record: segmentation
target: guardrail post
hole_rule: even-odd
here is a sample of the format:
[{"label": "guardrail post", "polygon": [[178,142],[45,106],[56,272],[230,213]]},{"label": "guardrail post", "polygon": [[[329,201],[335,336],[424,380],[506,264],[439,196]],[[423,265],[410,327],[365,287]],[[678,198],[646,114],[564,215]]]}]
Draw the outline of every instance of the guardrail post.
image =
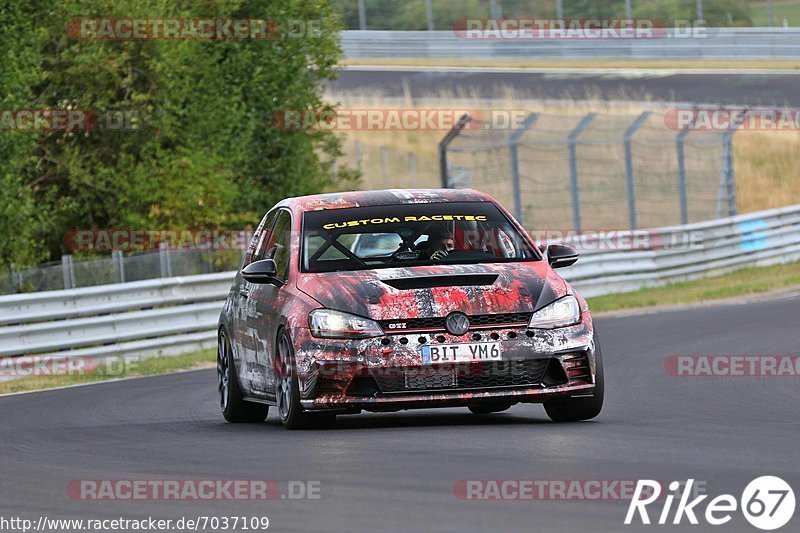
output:
[{"label": "guardrail post", "polygon": [[579,124],[572,130],[568,136],[568,143],[569,163],[573,218],[573,229],[577,231],[581,230],[580,202],[578,172],[576,151],[576,147],[579,136],[589,125],[596,115],[596,113],[592,112],[583,117]]},{"label": "guardrail post", "polygon": [[693,120],[687,127],[680,131],[676,137],[676,145],[678,169],[678,179],[680,202],[681,224],[688,224],[688,199],[686,179],[685,158],[684,148],[685,138],[694,127],[699,113],[695,113]]},{"label": "guardrail post", "polygon": [[124,257],[122,250],[117,250],[112,252],[112,260],[116,271],[118,275],[119,282],[124,284],[125,280]]},{"label": "guardrail post", "polygon": [[168,243],[164,242],[159,243],[159,254],[161,277],[172,277],[172,269],[171,264],[170,251]]},{"label": "guardrail post", "polygon": [[380,161],[382,180],[384,190],[389,188],[388,177],[388,150],[386,146],[380,146]]},{"label": "guardrail post", "polygon": [[409,174],[411,187],[416,189],[417,185],[417,160],[415,154],[409,151],[408,156]]},{"label": "guardrail post", "polygon": [[471,121],[471,117],[467,114],[464,114],[445,136],[440,142],[438,146],[439,150],[439,158],[441,185],[444,188],[449,188],[449,183],[447,163],[447,148],[454,138],[458,136],[461,130]]},{"label": "guardrail post", "polygon": [[75,288],[75,280],[73,266],[73,259],[71,255],[64,255],[61,259],[62,266],[63,280],[64,289],[70,289]]},{"label": "guardrail post", "polygon": [[524,226],[524,215],[522,205],[518,155],[518,145],[521,137],[535,122],[538,118],[538,113],[531,113],[525,119],[518,129],[513,131],[509,139],[509,151],[511,174],[512,187],[514,202],[514,216],[520,224]]},{"label": "guardrail post", "polygon": [[629,127],[626,131],[623,138],[624,144],[627,188],[629,219],[629,224],[631,229],[637,229],[637,224],[636,199],[635,192],[633,164],[632,145],[632,139],[635,134],[646,121],[651,114],[650,110],[641,114]]}]

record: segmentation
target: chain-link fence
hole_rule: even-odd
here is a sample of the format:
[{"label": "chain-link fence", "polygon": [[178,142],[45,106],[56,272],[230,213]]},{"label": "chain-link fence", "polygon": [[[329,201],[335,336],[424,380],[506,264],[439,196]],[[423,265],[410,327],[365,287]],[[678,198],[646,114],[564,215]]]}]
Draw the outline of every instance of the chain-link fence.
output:
[{"label": "chain-link fence", "polygon": [[603,115],[592,113],[581,116],[530,114],[516,131],[485,128],[475,124],[450,132],[440,146],[442,186],[483,190],[511,208],[517,218],[528,227],[585,229],[658,227],[706,220],[736,214],[732,144],[733,131],[670,130],[658,115],[646,112],[640,115]]},{"label": "chain-link fence", "polygon": [[46,263],[33,268],[17,270],[13,268],[0,278],[0,294],[8,294],[67,289],[108,284],[129,282],[166,277],[195,275],[233,270],[237,269],[244,251],[232,250],[176,250],[164,248],[154,252],[124,253],[118,250],[107,256],[76,257],[71,255],[64,255],[60,261]]}]

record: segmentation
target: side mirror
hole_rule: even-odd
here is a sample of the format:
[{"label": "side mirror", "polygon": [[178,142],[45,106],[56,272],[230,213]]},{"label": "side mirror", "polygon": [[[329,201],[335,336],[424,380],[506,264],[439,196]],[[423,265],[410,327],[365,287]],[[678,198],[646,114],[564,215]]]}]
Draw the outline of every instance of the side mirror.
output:
[{"label": "side mirror", "polygon": [[245,280],[252,283],[261,284],[269,284],[281,286],[285,283],[277,277],[277,267],[274,259],[264,259],[248,264],[242,271],[242,275]]},{"label": "side mirror", "polygon": [[571,266],[578,260],[579,254],[575,249],[569,246],[561,244],[552,244],[547,247],[547,255],[548,261],[552,268],[557,268]]}]

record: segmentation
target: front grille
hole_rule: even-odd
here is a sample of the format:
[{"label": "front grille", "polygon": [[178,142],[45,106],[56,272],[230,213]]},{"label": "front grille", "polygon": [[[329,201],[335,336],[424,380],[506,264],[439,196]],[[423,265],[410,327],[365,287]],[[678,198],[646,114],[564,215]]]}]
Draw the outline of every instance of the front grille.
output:
[{"label": "front grille", "polygon": [[483,389],[505,387],[539,386],[542,382],[549,359],[543,359],[468,363],[457,364],[407,367],[400,369],[386,369],[372,373],[382,392],[388,394],[397,393],[427,391]]},{"label": "front grille", "polygon": [[[429,317],[425,318],[416,318],[378,321],[384,331],[389,333],[394,332],[406,332],[419,330],[434,331],[445,331],[445,317]],[[504,314],[495,314],[475,315],[469,316],[470,324],[470,329],[518,325],[527,325],[531,317],[531,313],[508,313]],[[403,327],[396,327],[402,323]]]}]

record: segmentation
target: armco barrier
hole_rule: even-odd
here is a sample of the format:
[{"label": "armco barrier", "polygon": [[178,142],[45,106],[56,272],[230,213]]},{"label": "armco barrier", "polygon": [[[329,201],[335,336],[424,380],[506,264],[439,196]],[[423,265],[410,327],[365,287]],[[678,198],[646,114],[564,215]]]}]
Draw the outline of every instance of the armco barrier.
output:
[{"label": "armco barrier", "polygon": [[341,32],[341,45],[346,59],[371,58],[482,59],[563,59],[593,60],[602,59],[663,59],[676,60],[699,59],[796,59],[800,54],[800,28],[705,28],[702,32],[693,36],[682,35],[671,29],[663,37],[646,39],[467,39],[459,37],[452,31],[367,31],[350,30]]},{"label": "armco barrier", "polygon": [[[222,304],[229,291],[234,272],[174,278],[0,297],[0,356],[58,353],[62,355],[87,357],[165,355],[213,347],[215,343],[215,328]],[[701,236],[702,242],[697,248],[594,251],[586,250],[576,265],[560,272],[586,296],[621,292],[728,271],[748,266],[761,266],[800,260],[800,205],[705,222],[654,230],[650,233],[666,238],[692,233]]]}]

